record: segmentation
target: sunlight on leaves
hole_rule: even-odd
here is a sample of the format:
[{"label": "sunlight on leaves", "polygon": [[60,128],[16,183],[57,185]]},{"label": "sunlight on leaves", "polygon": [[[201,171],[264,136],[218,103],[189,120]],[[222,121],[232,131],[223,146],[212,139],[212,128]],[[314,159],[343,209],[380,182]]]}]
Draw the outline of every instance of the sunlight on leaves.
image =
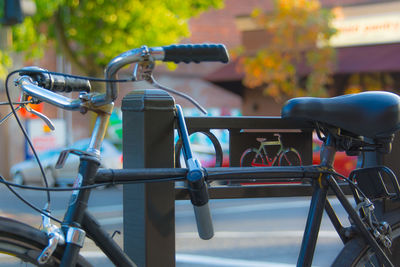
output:
[{"label": "sunlight on leaves", "polygon": [[324,45],[337,31],[330,26],[333,17],[332,13],[322,8],[318,0],[276,0],[273,12],[265,13],[260,9],[256,9],[252,12],[251,16],[268,37],[268,41],[254,53],[243,49],[242,55],[246,58],[240,61],[240,68],[246,74],[243,82],[247,87],[254,88],[263,87],[265,93],[279,101],[284,97],[293,97],[306,95],[317,96],[327,96],[326,87],[329,83],[335,56],[335,52],[333,48]]},{"label": "sunlight on leaves", "polygon": [[[211,8],[223,8],[223,0],[169,0],[165,1],[159,0],[117,0],[35,0],[37,11],[33,17],[26,17],[23,23],[13,26],[13,45],[10,52],[19,52],[24,54],[27,59],[37,58],[43,55],[49,44],[56,44],[56,48],[70,61],[75,69],[86,75],[102,76],[104,67],[115,56],[125,51],[145,45],[152,46],[168,45],[179,42],[183,38],[189,36],[188,20]],[[0,71],[7,67],[0,61]]]}]

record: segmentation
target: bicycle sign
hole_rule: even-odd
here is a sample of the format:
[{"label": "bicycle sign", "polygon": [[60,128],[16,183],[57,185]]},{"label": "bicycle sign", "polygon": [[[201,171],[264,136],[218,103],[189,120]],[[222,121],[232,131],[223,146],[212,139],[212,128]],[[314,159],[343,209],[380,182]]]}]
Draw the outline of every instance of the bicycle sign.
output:
[{"label": "bicycle sign", "polygon": [[312,143],[309,133],[301,132],[280,132],[276,130],[278,132],[249,132],[231,133],[231,145],[230,158],[231,166],[250,167],[281,166],[293,166],[310,165],[312,161]]},{"label": "bicycle sign", "polygon": [[[282,142],[280,134],[273,134],[278,139],[271,141],[265,138],[255,138],[260,144],[258,149],[253,147],[245,150],[242,155],[240,159],[240,166],[243,167],[269,166],[298,166],[302,165],[302,162],[300,154],[295,148],[291,147],[285,147]],[[279,148],[278,152],[272,157],[269,156],[267,149],[272,146],[280,147]]]}]

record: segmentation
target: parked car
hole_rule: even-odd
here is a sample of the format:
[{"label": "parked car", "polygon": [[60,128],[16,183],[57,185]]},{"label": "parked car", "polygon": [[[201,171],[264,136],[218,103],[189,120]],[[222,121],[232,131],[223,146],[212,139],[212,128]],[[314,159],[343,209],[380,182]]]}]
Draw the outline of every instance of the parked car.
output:
[{"label": "parked car", "polygon": [[[50,187],[51,186],[62,184],[72,184],[76,177],[78,172],[79,162],[79,157],[75,155],[70,154],[63,168],[59,169],[55,169],[55,165],[58,159],[60,152],[64,149],[56,149],[52,150],[49,150],[38,155],[40,159],[48,181]],[[10,173],[14,183],[21,184],[43,184],[43,178],[36,160],[33,158],[16,164],[10,168]],[[111,143],[107,140],[104,140],[101,149],[101,168],[109,168],[118,169],[122,167],[121,152]],[[71,145],[71,148],[82,150],[86,150],[89,144],[90,139],[82,139]]]}]

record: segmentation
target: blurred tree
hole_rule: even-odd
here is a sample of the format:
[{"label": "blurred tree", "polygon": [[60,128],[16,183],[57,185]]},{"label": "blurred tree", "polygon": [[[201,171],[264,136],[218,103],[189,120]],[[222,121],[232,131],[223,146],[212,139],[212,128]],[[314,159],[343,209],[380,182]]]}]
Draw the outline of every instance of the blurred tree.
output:
[{"label": "blurred tree", "polygon": [[[1,50],[6,46],[6,40],[3,39],[5,39],[4,37],[0,39],[0,78],[5,76],[7,72],[7,67],[9,67],[11,63],[10,60],[9,56]],[[0,1],[0,18],[3,18],[4,8],[4,1]],[[2,33],[0,30],[0,34]]]},{"label": "blurred tree", "polygon": [[7,53],[4,53],[1,49],[0,52],[0,78],[1,78],[5,77],[8,71],[7,68],[11,66],[11,59]]},{"label": "blurred tree", "polygon": [[347,94],[358,93],[364,91],[378,91],[383,90],[392,91],[396,89],[395,81],[393,77],[390,73],[378,72],[374,73],[355,73],[350,75],[344,93]]},{"label": "blurred tree", "polygon": [[[187,23],[188,19],[211,7],[218,8],[222,7],[223,0],[137,0],[51,0],[35,0],[37,11],[35,15],[25,18],[23,23],[12,27],[13,35],[12,52],[24,52],[27,58],[36,58],[42,56],[49,45],[56,45],[58,52],[62,53],[72,64],[73,68],[83,74],[94,76],[103,75],[103,69],[110,59],[124,51],[144,45],[153,46],[165,45],[177,42],[182,38],[190,35]],[[0,77],[5,71],[5,67],[11,63],[6,51],[0,51]]]},{"label": "blurred tree", "polygon": [[[268,42],[254,54],[249,54],[249,51],[242,51],[243,55],[240,66],[245,72],[244,84],[249,88],[263,87],[266,94],[278,100],[284,96],[291,97],[307,95],[316,96],[326,96],[325,86],[328,82],[335,53],[333,49],[328,46],[328,39],[337,31],[329,25],[333,17],[329,10],[322,9],[318,0],[275,0],[274,11],[265,15],[258,9],[253,11],[252,16],[259,27],[267,32]],[[304,77],[307,73],[307,78],[300,79],[299,70],[301,69]]]}]

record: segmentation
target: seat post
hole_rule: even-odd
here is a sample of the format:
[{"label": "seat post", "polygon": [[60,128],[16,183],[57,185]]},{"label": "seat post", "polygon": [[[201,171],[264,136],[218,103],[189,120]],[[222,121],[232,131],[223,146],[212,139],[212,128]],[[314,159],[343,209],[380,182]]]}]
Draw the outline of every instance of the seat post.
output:
[{"label": "seat post", "polygon": [[[329,174],[322,174],[319,178],[313,180],[313,192],[304,233],[301,247],[298,259],[297,266],[307,267],[311,266],[315,250],[316,243],[317,241],[322,218],[327,196],[328,188],[328,184],[326,180]],[[327,137],[321,150],[321,166],[331,168],[333,164],[336,151],[335,140],[334,135],[330,134]]]},{"label": "seat post", "polygon": [[335,139],[332,134],[328,134],[327,138],[322,147],[320,154],[321,162],[321,166],[330,168],[333,167],[334,159],[335,161],[336,148]]}]

